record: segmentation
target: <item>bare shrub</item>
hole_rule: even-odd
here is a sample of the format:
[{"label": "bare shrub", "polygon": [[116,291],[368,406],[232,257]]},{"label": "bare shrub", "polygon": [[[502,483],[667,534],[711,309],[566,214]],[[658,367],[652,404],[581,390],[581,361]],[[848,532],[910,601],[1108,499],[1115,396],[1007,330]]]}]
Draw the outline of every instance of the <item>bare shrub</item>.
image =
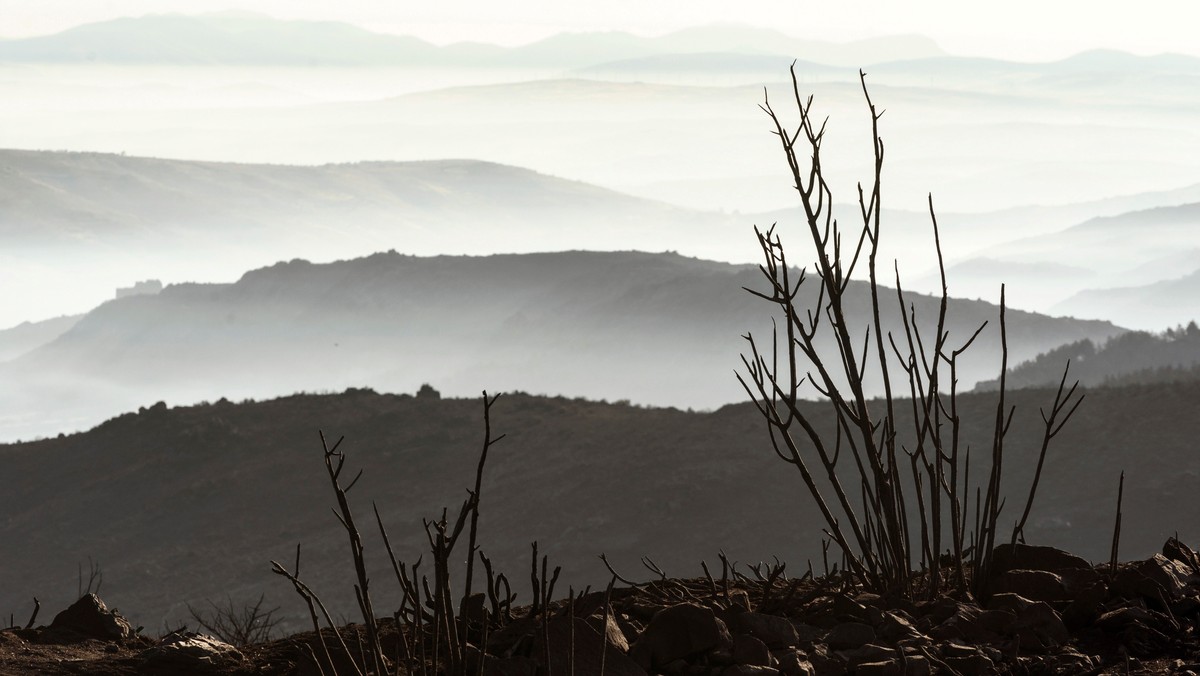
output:
[{"label": "bare shrub", "polygon": [[[825,125],[812,116],[813,98],[802,98],[793,67],[792,94],[800,118],[793,128],[787,126],[766,99],[762,105],[779,139],[804,215],[800,238],[811,243],[816,258],[812,271],[792,268],[777,228],[756,231],[768,291],[747,290],[777,307],[776,330],[769,348],[763,349],[753,335],[745,335],[749,349],[738,377],[768,425],[771,444],[780,459],[796,468],[824,518],[826,534],[840,549],[850,573],[869,589],[891,595],[913,597],[919,580],[932,594],[944,584],[943,560],[948,561],[954,586],[965,592],[970,570],[974,594],[983,594],[1001,524],[1004,445],[1013,410],[1006,405],[1007,342],[1004,290],[1000,289],[999,325],[1002,350],[998,398],[990,453],[981,485],[969,482],[970,453],[961,437],[957,393],[959,360],[985,326],[953,343],[946,328],[948,293],[936,216],[930,195],[929,210],[941,276],[940,304],[932,335],[921,327],[915,306],[903,296],[897,264],[894,292],[880,286],[877,262],[881,232],[881,181],[885,146],[879,134],[880,115],[867,90],[865,73],[859,72],[862,90],[872,122],[874,176],[870,186],[858,185],[858,210],[862,226],[847,239],[833,214],[834,196],[821,163]],[[1043,417],[1045,428],[1037,469],[1020,520],[1013,528],[1010,543],[1022,538],[1047,449],[1080,402],[1064,373],[1055,400]],[[862,322],[851,312],[852,278],[864,270],[870,317]],[[815,417],[800,402],[812,394],[829,406],[830,416]],[[869,399],[868,378],[882,383],[883,398]],[[885,329],[884,312],[896,312],[897,334]],[[913,428],[900,431],[901,411],[909,416]]]},{"label": "bare shrub", "polygon": [[196,608],[188,604],[188,610],[192,619],[201,629],[218,638],[237,647],[242,647],[269,641],[281,620],[274,615],[279,610],[278,606],[270,609],[264,608],[265,592],[255,602],[238,605],[228,596],[224,605],[219,605],[210,600],[206,602],[210,609]]}]

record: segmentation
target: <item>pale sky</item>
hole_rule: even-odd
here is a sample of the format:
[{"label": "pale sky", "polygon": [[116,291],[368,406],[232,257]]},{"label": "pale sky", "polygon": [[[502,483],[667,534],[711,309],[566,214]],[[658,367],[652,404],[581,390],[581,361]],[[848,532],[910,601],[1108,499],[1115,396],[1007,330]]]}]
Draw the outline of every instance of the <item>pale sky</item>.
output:
[{"label": "pale sky", "polygon": [[985,3],[960,0],[743,0],[690,0],[686,1],[616,0],[583,3],[560,0],[456,0],[440,3],[405,0],[223,0],[0,0],[0,36],[9,38],[51,33],[79,24],[125,16],[170,12],[193,13],[227,10],[254,11],[279,18],[345,21],[378,31],[411,34],[439,43],[470,40],[510,45],[524,43],[564,30],[622,30],[649,36],[713,22],[735,22],[775,28],[796,37],[840,42],[875,36],[916,33],[931,37],[944,49],[955,54],[1025,60],[1058,59],[1086,49],[1113,48],[1144,55],[1173,52],[1200,56],[1196,28],[1200,23],[1200,3],[1195,0],[1144,0],[1134,3],[1105,0],[1011,0]]}]

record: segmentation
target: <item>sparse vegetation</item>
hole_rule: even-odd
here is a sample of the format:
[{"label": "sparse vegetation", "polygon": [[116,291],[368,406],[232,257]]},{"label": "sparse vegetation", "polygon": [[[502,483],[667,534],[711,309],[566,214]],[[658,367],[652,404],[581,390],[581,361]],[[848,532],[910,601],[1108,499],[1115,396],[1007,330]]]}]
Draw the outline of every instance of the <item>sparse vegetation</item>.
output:
[{"label": "sparse vegetation", "polygon": [[198,608],[188,604],[189,615],[198,628],[236,647],[242,647],[265,642],[271,639],[282,619],[275,614],[281,609],[277,606],[273,608],[264,608],[265,592],[253,603],[237,604],[228,596],[224,605],[219,605],[211,600],[207,601],[208,609]]},{"label": "sparse vegetation", "polygon": [[[1008,357],[1004,292],[1001,286],[999,315],[1001,352],[999,391],[985,482],[971,484],[969,447],[962,444],[957,385],[959,359],[980,334],[982,325],[971,335],[952,338],[947,329],[948,290],[933,199],[929,197],[929,211],[941,274],[940,307],[932,328],[903,295],[898,267],[894,270],[896,305],[904,331],[895,336],[881,318],[888,311],[877,260],[881,235],[884,144],[878,127],[881,114],[868,93],[865,72],[859,75],[872,126],[874,176],[869,186],[858,185],[860,228],[846,239],[833,213],[834,196],[821,164],[825,125],[812,117],[813,97],[802,98],[794,68],[791,87],[800,121],[793,128],[786,125],[767,100],[763,104],[781,144],[803,212],[802,239],[812,242],[816,260],[812,270],[793,270],[777,228],[756,231],[763,256],[761,269],[768,291],[748,291],[778,307],[781,316],[769,349],[748,333],[749,352],[739,377],[768,426],[772,446],[781,460],[795,467],[822,514],[828,536],[837,546],[847,567],[867,589],[892,596],[936,595],[947,578],[961,594],[969,588],[978,597],[984,597],[995,545],[1002,541],[1000,515],[1006,500],[1002,484],[1006,440],[1013,413],[1004,396]],[[1057,436],[1082,399],[1063,374],[1052,405],[1042,416],[1045,428],[1023,515],[1012,529],[1011,542],[1021,541],[1051,438]],[[845,297],[853,276],[863,265],[870,290],[868,320],[858,325]],[[832,431],[800,404],[814,394],[828,405]],[[802,285],[812,279],[818,287],[813,305],[806,304],[813,294],[801,295]],[[902,432],[898,407],[911,407],[910,428]],[[869,381],[882,383],[883,398],[871,402]],[[835,349],[826,352],[822,341],[831,341]],[[950,564],[942,569],[944,551]]]}]

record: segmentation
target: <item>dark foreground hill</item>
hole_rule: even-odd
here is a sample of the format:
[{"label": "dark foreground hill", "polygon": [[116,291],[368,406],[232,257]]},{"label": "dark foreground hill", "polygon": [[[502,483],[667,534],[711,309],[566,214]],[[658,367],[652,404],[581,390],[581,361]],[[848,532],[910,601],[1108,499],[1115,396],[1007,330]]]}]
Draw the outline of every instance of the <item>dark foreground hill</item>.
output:
[{"label": "dark foreground hill", "polygon": [[[332,437],[344,435],[349,471],[366,470],[351,496],[365,538],[379,607],[398,603],[383,549],[370,518],[371,502],[377,503],[401,559],[413,562],[426,545],[420,522],[462,502],[483,440],[479,400],[387,395],[356,389],[339,395],[302,395],[255,403],[225,402],[174,409],[159,404],[112,420],[87,433],[0,448],[6,481],[0,496],[0,565],[6,573],[0,596],[0,613],[26,616],[34,594],[49,608],[65,608],[77,592],[78,566],[90,557],[104,568],[103,597],[150,632],[187,618],[186,604],[231,598],[240,603],[266,592],[269,603],[282,605],[293,629],[305,614],[286,583],[269,573],[269,560],[291,560],[297,543],[303,543],[305,577],[338,615],[352,616],[351,570],[343,532],[329,511],[333,500],[323,472],[317,429]],[[501,398],[493,410],[493,432],[509,434],[492,452],[483,485],[481,545],[526,602],[530,541],[564,568],[562,586],[602,585],[609,577],[596,555],[606,552],[619,570],[643,578],[638,557],[649,556],[672,575],[697,576],[701,559],[714,563],[720,549],[741,562],[782,557],[798,576],[810,559],[820,568],[820,521],[797,476],[773,456],[753,408],[742,404],[703,414],[515,394]],[[1194,440],[1200,436],[1200,384],[1093,390],[1049,457],[1027,535],[1030,542],[1058,545],[1094,561],[1108,559],[1118,474],[1126,470],[1122,558],[1146,557],[1176,530],[1183,541],[1200,540],[1200,510],[1193,492],[1200,468]],[[1047,403],[1048,392],[1010,392],[1017,411],[1010,435],[1004,486],[1011,506],[1023,501],[1040,435],[1037,407]],[[964,396],[960,404],[973,448],[987,448],[995,402],[989,394]]]},{"label": "dark foreground hill", "polygon": [[[226,398],[265,397],[366,385],[389,391],[412,391],[426,382],[453,396],[472,396],[485,383],[523,391],[686,407],[715,407],[744,398],[733,374],[749,330],[769,345],[772,306],[743,290],[762,287],[761,275],[754,266],[719,263],[670,254],[579,251],[521,255],[412,257],[391,252],[324,265],[298,260],[252,271],[233,284],[173,284],[158,294],[125,298],[102,304],[56,340],[0,368],[0,386],[10,439],[79,429],[160,398],[174,404]],[[1102,339],[1122,331],[1110,324],[1009,311],[1010,364],[1083,338]],[[951,300],[947,328],[958,345],[985,322],[991,322],[959,367],[962,388],[999,372],[998,308],[986,302]],[[847,311],[861,327],[871,311],[865,283],[855,282],[848,296]],[[929,336],[938,305],[931,296],[907,295]],[[893,291],[883,291],[885,329],[903,333]],[[815,283],[803,286],[815,298]]]}]

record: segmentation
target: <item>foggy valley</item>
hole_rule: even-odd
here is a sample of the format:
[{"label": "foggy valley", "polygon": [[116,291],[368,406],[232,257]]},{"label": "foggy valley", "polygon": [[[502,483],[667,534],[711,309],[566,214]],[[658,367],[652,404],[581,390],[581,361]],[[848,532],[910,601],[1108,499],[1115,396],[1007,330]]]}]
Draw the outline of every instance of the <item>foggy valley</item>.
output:
[{"label": "foggy valley", "polygon": [[[104,565],[103,596],[157,642],[213,599],[278,605],[274,638],[312,629],[303,600],[270,567],[305,546],[305,577],[341,624],[361,621],[340,513],[322,471],[319,433],[345,440],[348,475],[364,471],[350,501],[367,544],[379,615],[403,623],[372,507],[404,562],[430,552],[426,532],[445,506],[483,514],[479,544],[527,605],[530,542],[564,568],[557,592],[605,589],[615,569],[632,577],[695,578],[723,552],[744,566],[778,556],[808,585],[835,559],[846,587],[911,600],[923,582],[880,588],[874,575],[934,575],[955,553],[940,529],[983,539],[989,527],[1108,565],[1118,479],[1125,499],[1121,561],[1152,557],[1169,537],[1200,543],[1196,411],[1200,399],[1200,52],[1134,51],[1099,38],[1052,58],[946,48],[935,34],[880,30],[822,34],[792,22],[697,20],[655,32],[611,22],[581,31],[536,22],[538,39],[442,40],[335,13],[259,13],[269,0],[233,2],[231,12],[197,13],[178,0],[179,12],[111,14],[52,31],[0,29],[0,456],[7,472],[0,498],[0,613],[21,617],[35,594],[51,616],[77,600],[88,560]],[[483,435],[503,435],[479,481],[470,491]],[[465,676],[464,663],[434,659],[410,674]],[[1139,602],[1191,632],[1174,598]],[[861,559],[831,543],[862,518]],[[810,459],[816,479],[784,467],[792,443]],[[628,676],[688,673],[685,666],[648,662]],[[1118,607],[1115,560],[1097,616]],[[480,667],[481,676],[549,676],[550,656],[526,674]],[[1195,568],[1180,599],[1200,598],[1200,554]],[[994,589],[959,585],[956,598],[986,599]],[[480,393],[502,394],[483,426]],[[1067,597],[1048,600],[1061,622],[1071,620]],[[635,645],[648,631],[641,620],[621,628]],[[456,553],[445,574],[458,576],[473,553]],[[1027,489],[1039,499],[1027,527],[1021,513]],[[808,493],[821,491],[840,517],[826,515]],[[888,514],[887,491],[909,491]],[[992,574],[981,557],[969,574]]]}]

